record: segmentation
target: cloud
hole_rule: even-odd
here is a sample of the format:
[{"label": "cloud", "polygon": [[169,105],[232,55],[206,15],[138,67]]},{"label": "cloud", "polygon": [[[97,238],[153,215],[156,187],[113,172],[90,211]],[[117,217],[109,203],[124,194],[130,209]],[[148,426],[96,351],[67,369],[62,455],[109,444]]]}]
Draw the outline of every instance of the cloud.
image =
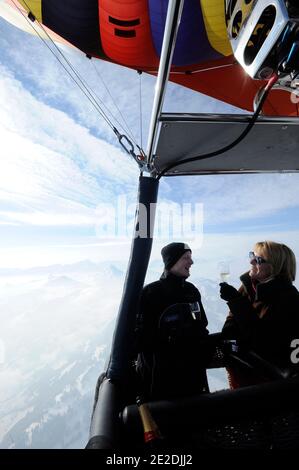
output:
[{"label": "cloud", "polygon": [[180,194],[181,204],[185,202],[203,204],[205,226],[227,224],[234,222],[247,220],[248,221],[265,216],[269,217],[287,209],[299,208],[297,195],[299,179],[299,174],[258,174],[256,175],[224,175],[185,177],[176,178],[177,182],[167,180],[163,181],[165,200],[171,201],[177,198],[176,194]]},{"label": "cloud", "polygon": [[79,165],[86,166],[89,171],[98,173],[102,176],[117,178],[122,182],[127,182],[136,173],[134,163],[116,148],[93,136],[87,128],[77,123],[64,112],[60,111],[40,100],[27,90],[23,86],[19,81],[15,80],[5,68],[0,67],[1,76],[0,101],[1,107],[0,122],[5,130],[19,135],[31,142],[75,160]]},{"label": "cloud", "polygon": [[[79,88],[75,84],[48,49],[38,38],[34,37],[12,27],[0,19],[0,46],[2,51],[3,61],[15,70],[16,76],[21,78],[36,97],[62,110],[66,109],[76,120],[110,143],[114,143],[114,136]],[[139,101],[140,85],[140,78],[136,71],[121,67],[95,59],[89,60],[83,55],[75,54],[72,49],[63,51],[75,70],[96,95],[101,106],[118,128],[125,121],[125,129],[129,128],[132,134],[139,139],[140,133],[140,105]],[[142,75],[142,103],[143,107],[142,118],[148,115],[149,96],[153,96],[153,89],[154,77]],[[34,66],[32,66],[32,58],[34,58]],[[13,43],[14,47],[9,46]]]},{"label": "cloud", "polygon": [[1,211],[4,224],[26,223],[36,225],[86,225],[95,223],[96,217],[94,210],[98,203],[111,200],[115,191],[115,181],[119,182],[117,187],[131,197],[135,196],[138,172],[136,165],[118,149],[106,142],[91,135],[89,131],[78,124],[64,113],[36,100],[23,86],[2,69],[0,80],[0,134],[3,151],[2,156],[0,178],[0,198],[5,209]]},{"label": "cloud", "polygon": [[[111,143],[114,143],[114,136],[92,107],[87,99],[70,78],[45,45],[37,38],[12,27],[0,19],[0,27],[2,31],[0,38],[0,44],[4,58],[3,62],[15,70],[16,77],[21,77],[33,94],[42,101],[49,103],[59,109],[67,110],[76,120]],[[75,54],[73,49],[67,49],[63,51],[75,70],[95,93],[104,109],[112,112],[113,116],[109,116],[118,128],[117,119],[121,125],[125,121],[125,129],[129,128],[134,137],[141,141],[141,125],[143,134],[143,143],[145,147],[145,136],[148,130],[156,78],[147,74],[138,75],[136,71],[100,60],[95,59],[89,60],[83,55]],[[234,113],[237,109],[183,87],[170,83],[167,89],[165,101],[165,109],[170,112],[210,112],[214,113],[226,111]],[[34,57],[34,66],[31,64]],[[9,46],[14,43],[14,47]]]}]

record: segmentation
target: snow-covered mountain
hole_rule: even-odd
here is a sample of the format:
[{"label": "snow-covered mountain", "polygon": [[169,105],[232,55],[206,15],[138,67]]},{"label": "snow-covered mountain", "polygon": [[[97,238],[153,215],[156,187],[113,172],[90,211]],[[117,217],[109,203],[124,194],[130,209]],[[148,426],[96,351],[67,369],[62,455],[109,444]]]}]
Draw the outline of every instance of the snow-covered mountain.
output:
[{"label": "snow-covered mountain", "polygon": [[[120,300],[125,272],[123,267],[105,263],[97,264],[88,262],[62,266],[57,265],[33,270],[12,272],[0,277],[0,303],[1,339],[3,347],[3,359],[0,364],[0,448],[83,448],[87,442],[95,386],[98,376],[103,370],[108,358],[114,323]],[[219,331],[225,317],[226,308],[225,303],[218,299],[218,284],[208,279],[191,279],[201,290],[204,304],[209,320],[209,328],[211,332]],[[212,389],[226,387],[226,380],[223,371],[213,370],[209,375]]]}]

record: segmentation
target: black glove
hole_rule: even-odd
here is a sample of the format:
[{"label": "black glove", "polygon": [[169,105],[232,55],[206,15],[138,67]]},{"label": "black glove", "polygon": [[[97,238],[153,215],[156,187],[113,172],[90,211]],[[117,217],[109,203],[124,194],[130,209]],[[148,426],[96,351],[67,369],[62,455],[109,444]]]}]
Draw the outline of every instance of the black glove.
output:
[{"label": "black glove", "polygon": [[232,286],[224,282],[222,283],[220,283],[220,296],[223,300],[228,301],[229,301],[240,296],[241,295],[239,291]]}]

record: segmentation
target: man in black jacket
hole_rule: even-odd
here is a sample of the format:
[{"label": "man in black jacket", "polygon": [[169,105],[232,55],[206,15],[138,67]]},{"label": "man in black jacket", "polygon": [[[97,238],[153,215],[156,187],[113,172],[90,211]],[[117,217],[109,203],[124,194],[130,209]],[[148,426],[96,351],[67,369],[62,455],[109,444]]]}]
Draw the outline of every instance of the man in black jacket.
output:
[{"label": "man in black jacket", "polygon": [[142,377],[146,395],[152,399],[178,397],[208,391],[208,387],[205,366],[208,352],[199,346],[200,341],[208,335],[206,314],[202,305],[200,291],[191,283],[186,281],[190,274],[190,269],[193,263],[191,249],[186,243],[171,243],[163,248],[161,252],[165,268],[160,280],[145,286],[142,292],[140,303],[140,313],[137,325],[137,331],[139,347],[138,351],[137,370]]}]

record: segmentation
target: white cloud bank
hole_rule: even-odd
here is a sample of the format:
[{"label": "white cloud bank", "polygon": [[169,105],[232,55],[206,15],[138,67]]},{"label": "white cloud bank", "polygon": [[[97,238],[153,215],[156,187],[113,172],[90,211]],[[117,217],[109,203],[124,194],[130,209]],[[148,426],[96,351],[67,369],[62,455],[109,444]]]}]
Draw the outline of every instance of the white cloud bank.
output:
[{"label": "white cloud bank", "polygon": [[[1,67],[0,86],[0,133],[2,152],[0,178],[0,199],[2,203],[1,218],[3,223],[43,225],[94,225],[96,216],[94,209],[99,202],[110,201],[115,189],[113,182],[117,181],[128,194],[135,190],[138,171],[133,162],[119,150],[106,142],[91,135],[89,131],[78,124],[66,114],[39,101]],[[8,209],[14,204],[15,210]]]}]

